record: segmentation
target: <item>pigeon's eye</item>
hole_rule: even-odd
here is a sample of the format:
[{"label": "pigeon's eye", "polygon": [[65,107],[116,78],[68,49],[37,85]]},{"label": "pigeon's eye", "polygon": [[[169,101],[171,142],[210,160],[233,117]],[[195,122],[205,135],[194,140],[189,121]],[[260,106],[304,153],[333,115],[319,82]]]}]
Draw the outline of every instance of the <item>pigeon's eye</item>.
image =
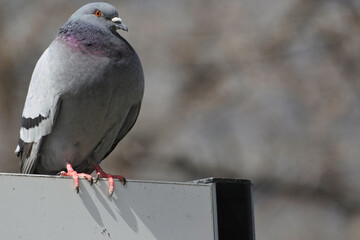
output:
[{"label": "pigeon's eye", "polygon": [[98,17],[101,17],[102,14],[101,11],[97,10],[93,13]]}]

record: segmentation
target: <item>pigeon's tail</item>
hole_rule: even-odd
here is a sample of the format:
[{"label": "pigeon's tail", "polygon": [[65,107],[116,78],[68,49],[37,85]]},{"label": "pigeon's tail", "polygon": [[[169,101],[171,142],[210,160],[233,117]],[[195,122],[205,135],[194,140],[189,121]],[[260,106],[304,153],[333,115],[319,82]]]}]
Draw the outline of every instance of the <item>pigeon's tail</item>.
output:
[{"label": "pigeon's tail", "polygon": [[26,143],[19,139],[19,142],[15,151],[16,155],[20,158],[20,173],[23,173],[28,174],[33,173],[35,169],[36,163],[37,162],[39,157],[38,154],[39,148],[41,144],[41,140],[37,142],[30,143]]}]

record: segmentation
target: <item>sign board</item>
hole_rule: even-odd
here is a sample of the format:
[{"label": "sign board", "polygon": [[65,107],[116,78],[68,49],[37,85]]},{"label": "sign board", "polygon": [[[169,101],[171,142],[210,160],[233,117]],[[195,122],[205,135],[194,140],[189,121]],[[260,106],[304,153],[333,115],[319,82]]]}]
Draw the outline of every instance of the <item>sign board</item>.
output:
[{"label": "sign board", "polygon": [[104,178],[91,186],[85,179],[80,179],[80,190],[79,195],[75,192],[72,179],[68,177],[36,175],[10,174],[0,173],[0,182],[1,199],[0,210],[0,231],[3,239],[34,239],[38,240],[47,239],[88,239],[163,240],[181,240],[240,239],[254,239],[254,235],[251,184],[250,180],[218,179],[207,179],[183,183],[128,180],[125,186],[115,179],[115,190],[112,197],[107,197],[108,183]]}]

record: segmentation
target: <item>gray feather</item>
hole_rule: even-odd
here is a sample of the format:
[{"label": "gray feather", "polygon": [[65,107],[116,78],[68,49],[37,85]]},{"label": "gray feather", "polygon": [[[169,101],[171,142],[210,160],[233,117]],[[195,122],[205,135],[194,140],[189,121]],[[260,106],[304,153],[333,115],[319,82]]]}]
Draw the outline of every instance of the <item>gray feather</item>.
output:
[{"label": "gray feather", "polygon": [[[60,30],[58,36],[38,61],[33,74],[23,112],[23,125],[20,131],[20,141],[15,153],[20,157],[21,167],[21,172],[30,173],[55,174],[65,168],[67,162],[71,162],[75,170],[94,171],[88,161],[98,164],[113,150],[118,143],[130,130],[134,124],[139,112],[144,89],[144,79],[141,63],[136,53],[129,43],[116,32],[114,23],[109,20],[113,17],[117,17],[117,10],[109,4],[96,3],[86,5],[77,11]],[[101,10],[104,16],[102,19],[90,13],[96,8]]]},{"label": "gray feather", "polygon": [[119,142],[123,139],[132,128],[134,125],[139,114],[141,105],[141,102],[131,107],[129,112],[124,123],[111,147],[110,148],[102,158],[101,160],[105,159],[115,148]]}]

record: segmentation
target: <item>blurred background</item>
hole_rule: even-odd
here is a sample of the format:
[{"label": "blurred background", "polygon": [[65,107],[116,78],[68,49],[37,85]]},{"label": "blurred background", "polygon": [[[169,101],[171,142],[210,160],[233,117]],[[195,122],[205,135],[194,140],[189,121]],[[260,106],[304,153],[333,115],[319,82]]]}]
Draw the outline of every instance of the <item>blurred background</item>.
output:
[{"label": "blurred background", "polygon": [[[176,181],[187,181],[208,177],[232,177],[253,179],[254,186],[256,238],[271,240],[299,239],[355,240],[360,239],[360,39],[360,1],[350,0],[335,1],[325,0],[137,0],[108,1],[118,8],[120,16],[129,27],[129,32],[120,32],[135,48],[143,64],[146,86],[142,109],[136,125],[103,164],[105,170],[137,179]],[[0,19],[0,172],[18,172],[18,160],[14,154],[19,132],[20,118],[32,71],[39,57],[55,37],[58,30],[72,13],[88,1],[80,0],[15,0],[9,1],[1,0]]]}]

